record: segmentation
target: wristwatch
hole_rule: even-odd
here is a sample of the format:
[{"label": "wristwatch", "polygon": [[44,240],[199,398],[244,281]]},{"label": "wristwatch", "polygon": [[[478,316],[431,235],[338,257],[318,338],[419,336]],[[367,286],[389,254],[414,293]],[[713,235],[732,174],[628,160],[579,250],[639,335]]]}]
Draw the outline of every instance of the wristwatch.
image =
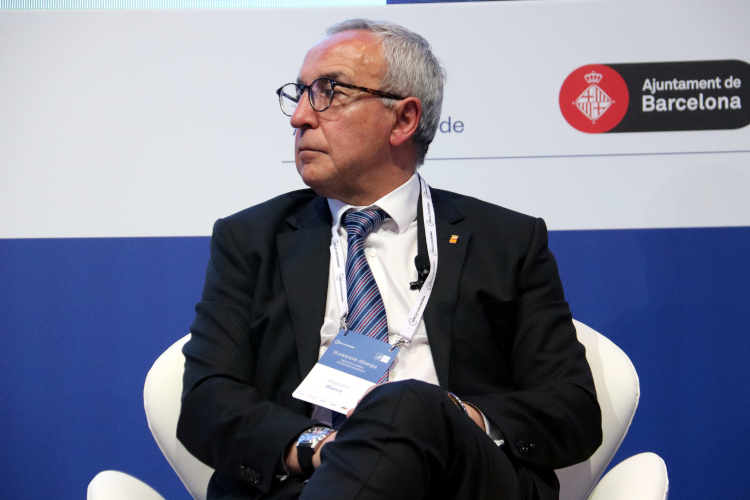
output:
[{"label": "wristwatch", "polygon": [[447,391],[446,392],[447,394],[450,399],[467,415],[468,415],[468,411],[465,405],[461,399],[457,396],[451,392]]},{"label": "wristwatch", "polygon": [[311,476],[315,469],[313,465],[313,457],[316,450],[322,441],[326,439],[333,431],[330,427],[314,426],[303,432],[299,437],[296,444],[298,462],[303,472],[307,477]]}]

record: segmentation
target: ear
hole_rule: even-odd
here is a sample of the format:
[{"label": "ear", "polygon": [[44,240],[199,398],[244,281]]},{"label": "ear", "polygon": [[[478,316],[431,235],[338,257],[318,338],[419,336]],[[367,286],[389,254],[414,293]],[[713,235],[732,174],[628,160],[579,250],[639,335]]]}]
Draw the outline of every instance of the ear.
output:
[{"label": "ear", "polygon": [[395,115],[395,119],[390,138],[390,142],[391,146],[396,147],[400,146],[406,142],[413,136],[417,129],[420,119],[422,111],[421,101],[416,97],[409,97],[396,103],[393,108]]}]

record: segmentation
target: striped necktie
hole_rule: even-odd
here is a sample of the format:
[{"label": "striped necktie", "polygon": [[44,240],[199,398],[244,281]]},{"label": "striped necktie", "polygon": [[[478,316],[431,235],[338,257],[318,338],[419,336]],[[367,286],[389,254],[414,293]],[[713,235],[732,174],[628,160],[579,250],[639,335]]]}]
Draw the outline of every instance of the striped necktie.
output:
[{"label": "striped necktie", "polygon": [[[347,329],[387,343],[389,339],[386,316],[383,301],[364,252],[364,240],[369,233],[383,222],[389,216],[382,210],[373,211],[369,210],[347,214],[345,218],[345,222],[347,229],[348,251],[346,263],[347,297],[349,312],[347,318]],[[332,417],[333,428],[338,429],[345,420],[344,414],[333,412]],[[387,369],[378,383],[382,383],[388,380]]]},{"label": "striped necktie", "polygon": [[383,301],[364,252],[364,240],[369,233],[383,222],[388,216],[383,210],[376,211],[364,211],[348,214],[345,218],[345,223],[347,228],[348,252],[346,263],[347,293],[349,312],[347,319],[347,325],[348,329],[388,343],[388,334],[387,321]]}]

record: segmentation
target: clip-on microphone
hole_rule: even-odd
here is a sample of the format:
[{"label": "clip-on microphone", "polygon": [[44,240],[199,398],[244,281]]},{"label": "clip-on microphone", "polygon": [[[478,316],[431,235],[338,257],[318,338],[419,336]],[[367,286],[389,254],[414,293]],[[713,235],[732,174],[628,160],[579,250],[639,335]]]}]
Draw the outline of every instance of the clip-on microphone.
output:
[{"label": "clip-on microphone", "polygon": [[430,263],[428,255],[427,246],[424,228],[422,201],[422,196],[420,191],[417,210],[418,234],[418,253],[414,260],[417,271],[418,280],[410,283],[410,289],[414,290],[417,289],[420,291],[430,271]]}]

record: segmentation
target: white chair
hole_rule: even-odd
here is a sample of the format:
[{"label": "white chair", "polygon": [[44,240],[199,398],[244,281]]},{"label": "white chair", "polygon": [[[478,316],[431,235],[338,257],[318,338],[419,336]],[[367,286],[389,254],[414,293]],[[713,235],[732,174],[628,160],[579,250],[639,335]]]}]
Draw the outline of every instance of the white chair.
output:
[{"label": "white chair", "polygon": [[[639,401],[640,391],[638,376],[628,356],[611,341],[586,325],[574,320],[578,339],[586,347],[586,354],[592,373],[602,414],[603,443],[587,461],[556,471],[561,484],[560,500],[603,500],[616,499],[662,500],[667,498],[668,480],[665,463],[656,454],[648,454],[652,460],[637,459],[640,455],[629,458],[610,471],[601,482],[613,483],[606,491],[590,495],[624,439],[631,424]],[[658,484],[663,484],[663,488],[655,488],[651,495],[613,496],[609,494],[615,489],[622,488],[623,492],[632,490],[638,484]],[[623,479],[615,482],[608,478],[621,466],[631,474],[616,473],[613,477]]]},{"label": "white chair", "polygon": [[657,455],[653,453],[641,453],[625,460],[609,471],[596,486],[587,500],[666,500],[668,495],[668,476],[664,461]]},{"label": "white chair", "polygon": [[168,348],[156,361],[147,375],[144,390],[144,405],[150,430],[160,449],[183,483],[195,500],[206,500],[207,485],[214,470],[192,456],[176,438],[176,431],[181,405],[182,381],[185,359],[181,349],[190,337],[189,333]]},{"label": "white chair", "polygon": [[[149,427],[160,449],[183,483],[195,500],[206,500],[207,486],[213,470],[192,456],[176,438],[176,431],[181,405],[182,379],[185,360],[181,347],[190,339],[189,333],[169,347],[156,361],[147,375],[144,390],[144,405]],[[104,471],[96,476],[88,486],[87,500],[165,500],[162,496],[138,479],[119,471]]]},{"label": "white chair", "polygon": [[165,500],[162,496],[146,484],[130,475],[117,471],[109,470],[98,473],[89,484],[87,494],[87,500]]},{"label": "white chair", "polygon": [[[578,321],[574,321],[578,337],[586,349],[602,411],[603,444],[594,455],[585,462],[556,471],[561,483],[561,500],[666,500],[668,491],[668,477],[664,461],[653,453],[645,453],[629,458],[610,471],[597,485],[597,481],[611,460],[625,436],[630,425],[639,400],[639,382],[634,368],[626,354],[605,337]],[[156,360],[147,377],[144,392],[144,402],[150,429],[161,450],[195,500],[205,500],[208,482],[213,470],[193,457],[176,438],[176,428],[179,415],[184,363],[182,347],[191,335],[187,335],[175,343]],[[106,471],[96,476],[89,486],[88,500],[128,500],[132,499],[163,500],[157,493],[135,478],[113,471]],[[134,488],[129,496],[96,495],[106,490],[104,483],[110,478],[121,489]],[[143,486],[158,496],[145,496]]]}]

